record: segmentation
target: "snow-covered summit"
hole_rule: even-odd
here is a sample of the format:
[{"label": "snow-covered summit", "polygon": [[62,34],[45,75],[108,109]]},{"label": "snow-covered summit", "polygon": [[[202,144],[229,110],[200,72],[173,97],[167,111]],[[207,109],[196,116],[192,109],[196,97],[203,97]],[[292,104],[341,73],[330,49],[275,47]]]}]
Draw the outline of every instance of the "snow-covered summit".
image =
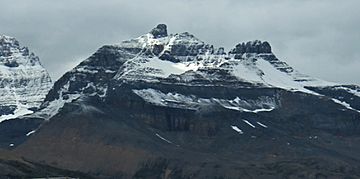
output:
[{"label": "snow-covered summit", "polygon": [[22,65],[25,66],[32,66],[41,65],[38,57],[34,55],[35,54],[28,51],[30,50],[26,47],[22,47],[19,43],[15,38],[3,35],[0,35],[0,52],[1,62],[0,60],[1,65],[3,65],[7,67],[18,67]]},{"label": "snow-covered summit", "polygon": [[[207,53],[214,53],[213,45],[206,44],[202,41],[197,38],[193,35],[187,32],[172,34],[168,35],[164,32],[163,35],[156,34],[158,33],[153,34],[154,28],[151,32],[134,39],[124,41],[116,46],[127,49],[141,49],[144,54],[155,55],[164,60],[177,61],[186,61],[195,56]],[[173,58],[174,55],[178,58]],[[160,30],[156,30],[157,33]],[[162,30],[166,32],[168,30]]]},{"label": "snow-covered summit", "polygon": [[[117,47],[128,49],[138,49],[135,57],[126,61],[122,66],[115,77],[116,79],[157,81],[163,79],[174,77],[173,75],[178,75],[182,80],[186,74],[187,83],[192,82],[188,79],[198,80],[193,75],[199,76],[211,81],[225,81],[225,76],[235,78],[239,81],[256,84],[262,86],[282,88],[287,90],[300,91],[308,93],[313,93],[305,88],[305,86],[323,86],[334,85],[334,83],[323,81],[300,73],[284,62],[279,60],[272,52],[270,43],[257,40],[237,44],[236,46],[227,53],[224,48],[217,48],[200,40],[193,35],[187,32],[167,35],[166,25],[158,25],[155,29],[148,33],[137,38],[125,41],[117,45]],[[164,32],[162,36],[152,34],[153,31],[158,32]],[[213,71],[224,72],[221,76]],[[192,77],[189,77],[189,71],[192,71]]]},{"label": "snow-covered summit", "polygon": [[3,35],[0,35],[0,122],[7,119],[15,118],[21,115],[32,113],[31,108],[38,108],[48,91],[51,87],[52,83],[49,75],[40,62],[39,58],[26,47],[21,46],[19,42],[15,38]]}]

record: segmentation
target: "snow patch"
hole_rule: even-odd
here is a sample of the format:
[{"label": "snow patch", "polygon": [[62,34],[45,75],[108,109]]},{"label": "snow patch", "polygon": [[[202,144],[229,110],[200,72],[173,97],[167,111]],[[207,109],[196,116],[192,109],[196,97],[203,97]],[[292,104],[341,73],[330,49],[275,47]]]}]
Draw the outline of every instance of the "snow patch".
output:
[{"label": "snow patch", "polygon": [[70,85],[70,81],[68,81],[67,84],[62,87],[59,92],[59,98],[49,102],[46,104],[45,108],[42,109],[33,114],[36,117],[45,118],[43,119],[47,120],[56,115],[61,108],[67,103],[71,102],[74,100],[78,99],[83,94],[67,94],[67,98],[65,100],[63,94],[63,93],[67,91],[68,91]]},{"label": "snow patch", "polygon": [[194,95],[184,95],[177,93],[164,93],[158,90],[152,89],[143,89],[141,90],[133,90],[133,92],[148,102],[160,106],[165,106],[177,108],[190,109],[196,110],[201,106],[214,105],[218,105],[228,109],[235,110],[243,112],[250,112],[271,111],[276,107],[276,103],[275,99],[270,97],[262,96],[255,100],[244,100],[237,97],[232,100],[226,99],[208,98],[200,98]]},{"label": "snow patch", "polygon": [[360,110],[355,109],[350,106],[351,105],[347,103],[339,100],[337,99],[332,98],[332,100],[336,103],[341,105],[348,109],[355,111],[360,113]]},{"label": "snow patch", "polygon": [[231,126],[231,128],[240,134],[243,134],[243,131],[236,126]]},{"label": "snow patch", "polygon": [[68,97],[69,95],[68,99],[64,100],[62,95],[60,95],[60,98],[50,102],[47,107],[35,113],[34,115],[42,117],[46,119],[47,120],[56,115],[58,112],[65,104],[70,102],[74,100],[79,98],[82,95],[80,94],[69,94]]},{"label": "snow patch", "polygon": [[168,61],[160,60],[159,58],[155,57],[154,57],[150,59],[149,60],[148,62],[141,65],[141,69],[142,68],[159,69],[161,72],[152,75],[165,78],[173,74],[177,75],[185,73],[187,71],[191,70],[195,71],[200,67],[192,63],[175,63]]},{"label": "snow patch", "polygon": [[172,144],[172,142],[166,139],[157,133],[155,135],[162,140],[170,144]]},{"label": "snow patch", "polygon": [[219,104],[225,108],[242,112],[249,112],[253,113],[264,112],[268,112],[274,110],[276,106],[276,102],[274,98],[265,96],[260,96],[258,99],[254,100],[243,100],[238,97],[237,97],[233,100],[217,100]]},{"label": "snow patch", "polygon": [[300,91],[306,93],[307,93],[318,95],[314,92],[304,88],[304,86],[297,82],[290,76],[286,73],[278,70],[272,66],[269,62],[264,60],[260,58],[257,62],[257,66],[262,70],[264,74],[262,77],[265,83],[266,83],[274,87],[285,89],[292,91]]},{"label": "snow patch", "polygon": [[257,124],[265,128],[267,128],[269,127],[265,125],[260,122],[257,122]]},{"label": "snow patch", "polygon": [[247,120],[243,120],[244,122],[253,128],[257,128]]},{"label": "snow patch", "polygon": [[16,111],[15,109],[14,114],[12,114],[4,115],[0,116],[0,123],[6,120],[13,119],[24,115],[31,114],[34,112],[30,110],[26,107],[22,106],[17,106]]},{"label": "snow patch", "polygon": [[87,69],[84,67],[78,67],[80,68],[76,68],[74,69],[78,72],[84,73],[95,74],[99,72],[97,70],[93,70]]},{"label": "snow patch", "polygon": [[360,97],[360,90],[359,89],[357,90],[351,89],[346,87],[338,86],[340,87],[335,87],[335,89],[339,89],[344,90],[358,97]]},{"label": "snow patch", "polygon": [[25,135],[28,136],[29,136],[36,132],[36,130],[34,130],[29,132]]}]

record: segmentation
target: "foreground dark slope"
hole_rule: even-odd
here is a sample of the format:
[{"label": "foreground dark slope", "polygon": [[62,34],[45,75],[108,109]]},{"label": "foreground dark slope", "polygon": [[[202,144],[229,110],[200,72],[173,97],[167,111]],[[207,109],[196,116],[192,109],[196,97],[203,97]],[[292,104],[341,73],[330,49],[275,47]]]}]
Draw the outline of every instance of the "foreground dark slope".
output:
[{"label": "foreground dark slope", "polygon": [[[16,150],[32,161],[45,162],[60,168],[64,168],[97,174],[105,174],[118,177],[122,176],[126,178],[134,176],[149,178],[151,175],[155,178],[168,175],[174,178],[213,178],[218,177],[243,178],[256,177],[273,178],[293,176],[310,178],[317,176],[332,177],[359,176],[358,170],[359,156],[357,152],[360,146],[357,135],[343,135],[340,129],[330,133],[313,125],[312,119],[297,118],[291,115],[285,118],[281,117],[283,112],[277,111],[259,115],[240,114],[222,110],[206,113],[197,113],[193,111],[184,111],[153,106],[145,103],[140,100],[116,100],[116,104],[103,104],[96,99],[89,99],[80,103],[73,103],[65,106],[61,113],[55,117],[28,141]],[[243,117],[251,121],[257,120],[269,125],[268,129],[260,129],[258,124],[255,129],[240,122]],[[303,101],[291,104],[303,107],[307,110],[314,110],[305,106],[312,97],[305,97]],[[235,133],[229,126],[236,125],[249,132],[242,135]],[[161,140],[156,134],[166,137],[171,143]],[[318,117],[329,118],[331,114]],[[286,94],[284,94],[284,100],[288,100]]]},{"label": "foreground dark slope", "polygon": [[[359,152],[360,114],[357,110],[359,97],[349,87],[331,86],[318,86],[323,82],[297,73],[285,63],[280,61],[272,54],[270,45],[266,42],[256,41],[238,45],[227,55],[222,48],[217,49],[200,41],[190,34],[185,33],[168,36],[164,25],[158,25],[151,33],[115,46],[105,46],[88,59],[58,80],[47,96],[37,116],[51,116],[49,120],[27,140],[13,151],[30,161],[70,170],[80,171],[97,177],[134,178],[305,178],[360,178]],[[343,94],[330,93],[331,89],[341,90],[349,97],[344,98]],[[248,71],[255,72],[248,76]]]},{"label": "foreground dark slope", "polygon": [[92,178],[92,176],[84,174],[80,172],[75,172],[67,170],[56,168],[50,166],[32,162],[24,160],[24,159],[11,152],[3,150],[0,150],[0,178],[30,178],[49,177],[47,176],[56,177],[73,177],[88,178]]}]

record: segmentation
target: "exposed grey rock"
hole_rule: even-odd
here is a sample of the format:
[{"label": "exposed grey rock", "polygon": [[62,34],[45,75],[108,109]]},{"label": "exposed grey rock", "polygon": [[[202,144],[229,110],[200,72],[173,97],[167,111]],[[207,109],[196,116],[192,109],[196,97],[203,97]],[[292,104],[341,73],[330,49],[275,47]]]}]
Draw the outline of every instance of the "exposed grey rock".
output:
[{"label": "exposed grey rock", "polygon": [[158,25],[153,29],[152,29],[150,33],[156,38],[166,37],[168,35],[167,32],[167,26],[164,24],[160,24]]},{"label": "exposed grey rock", "polygon": [[252,53],[272,53],[271,51],[271,47],[269,43],[265,41],[266,42],[262,42],[258,40],[254,40],[256,41],[250,41],[246,43],[239,43],[234,49],[230,51],[231,54],[235,54]]}]

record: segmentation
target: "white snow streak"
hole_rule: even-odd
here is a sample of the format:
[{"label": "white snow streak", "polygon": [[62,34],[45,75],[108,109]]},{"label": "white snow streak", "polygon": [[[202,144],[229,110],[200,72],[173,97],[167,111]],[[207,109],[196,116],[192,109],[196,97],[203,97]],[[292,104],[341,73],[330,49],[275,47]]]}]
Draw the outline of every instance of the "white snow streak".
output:
[{"label": "white snow streak", "polygon": [[265,128],[267,128],[269,127],[259,122],[257,122],[257,124]]},{"label": "white snow streak", "polygon": [[231,128],[240,134],[243,134],[243,131],[236,126],[231,126]]},{"label": "white snow streak", "polygon": [[36,132],[36,130],[34,130],[29,132],[25,135],[28,136],[29,136]]},{"label": "white snow streak", "polygon": [[166,139],[157,133],[155,135],[159,138],[170,144],[172,144],[172,142]]},{"label": "white snow streak", "polygon": [[243,120],[243,121],[253,128],[255,128],[255,126],[248,121],[247,120]]},{"label": "white snow streak", "polygon": [[339,100],[337,99],[332,98],[332,100],[336,103],[341,105],[347,108],[348,109],[355,111],[360,113],[360,110],[355,109],[350,106],[351,105],[347,103]]},{"label": "white snow streak", "polygon": [[360,91],[359,90],[355,90],[345,87],[335,87],[335,89],[341,89],[346,91],[358,97],[360,97]]},{"label": "white snow streak", "polygon": [[231,100],[227,99],[223,99],[211,98],[208,99],[204,98],[199,98],[193,95],[184,95],[177,93],[164,93],[158,90],[152,89],[144,89],[140,90],[133,90],[133,92],[148,102],[160,106],[165,106],[179,108],[191,109],[196,110],[201,106],[212,105],[219,105],[223,107],[228,109],[235,110],[243,112],[253,112],[255,113],[265,111],[270,111],[275,109],[276,103],[274,98],[264,96],[260,96],[258,99],[250,100],[244,100],[237,97]]}]

